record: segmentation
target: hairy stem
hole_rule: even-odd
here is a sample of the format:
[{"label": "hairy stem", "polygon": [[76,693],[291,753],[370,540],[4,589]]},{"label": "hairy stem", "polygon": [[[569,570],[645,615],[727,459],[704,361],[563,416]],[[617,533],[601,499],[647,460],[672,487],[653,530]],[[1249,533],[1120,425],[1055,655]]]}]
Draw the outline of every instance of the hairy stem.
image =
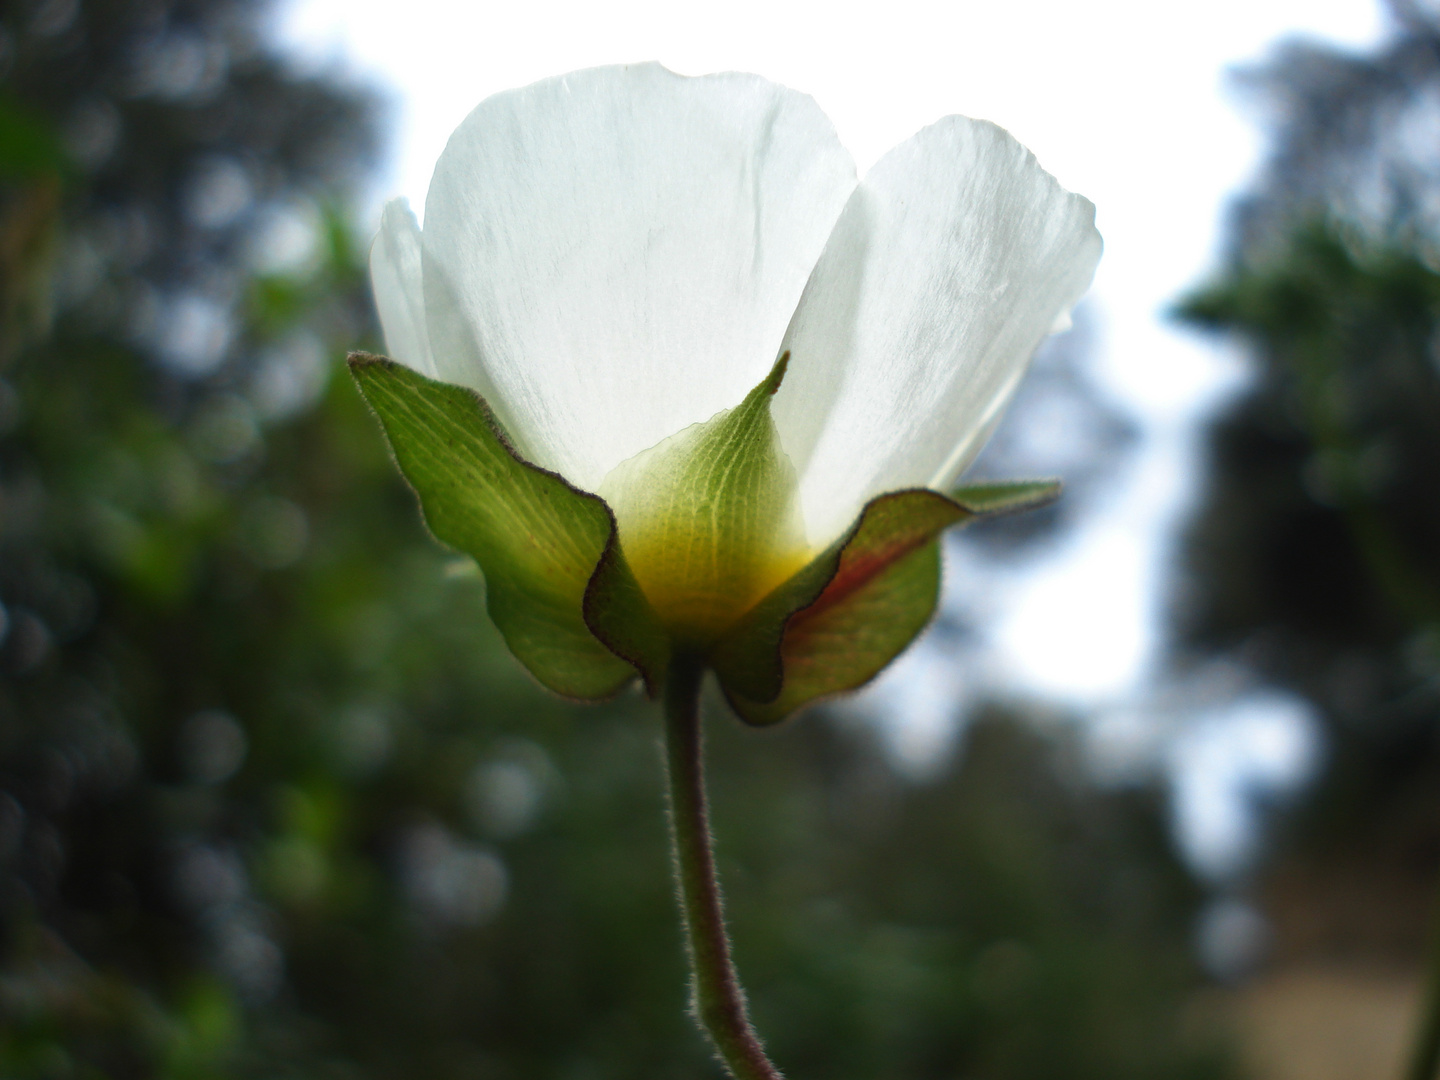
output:
[{"label": "hairy stem", "polygon": [[745,1000],[730,954],[714,860],[704,779],[699,696],[705,665],[691,657],[676,656],[667,675],[665,690],[666,745],[674,858],[692,973],[693,1012],[735,1080],[781,1080],[781,1075],[769,1061],[748,1018]]}]

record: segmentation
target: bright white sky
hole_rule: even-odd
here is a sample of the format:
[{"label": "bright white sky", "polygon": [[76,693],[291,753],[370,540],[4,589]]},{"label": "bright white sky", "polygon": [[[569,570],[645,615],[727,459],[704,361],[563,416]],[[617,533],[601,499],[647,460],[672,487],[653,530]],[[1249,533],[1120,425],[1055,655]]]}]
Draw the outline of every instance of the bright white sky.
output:
[{"label": "bright white sky", "polygon": [[944,114],[961,113],[996,121],[1019,137],[1064,184],[1094,201],[1107,248],[1091,295],[1104,325],[1098,373],[1108,391],[1141,420],[1144,436],[1133,470],[1052,562],[1018,584],[997,611],[993,648],[1014,683],[1063,699],[1098,704],[1127,694],[1144,676],[1158,640],[1161,588],[1170,527],[1193,482],[1195,420],[1234,379],[1234,363],[1165,324],[1161,312],[1212,267],[1225,199],[1252,174],[1262,144],[1223,90],[1226,67],[1262,57],[1279,37],[1299,32],[1361,47],[1376,41],[1384,27],[1376,0],[1213,0],[1202,6],[1141,0],[894,0],[867,4],[812,0],[732,0],[724,4],[627,0],[478,3],[461,0],[293,0],[279,12],[280,36],[312,66],[334,67],[375,81],[395,95],[394,159],[376,199],[404,195],[420,210],[434,161],[453,127],[487,94],[567,71],[612,62],[656,59],[684,74],[746,69],[812,94],[829,115],[863,170],[890,146]]}]

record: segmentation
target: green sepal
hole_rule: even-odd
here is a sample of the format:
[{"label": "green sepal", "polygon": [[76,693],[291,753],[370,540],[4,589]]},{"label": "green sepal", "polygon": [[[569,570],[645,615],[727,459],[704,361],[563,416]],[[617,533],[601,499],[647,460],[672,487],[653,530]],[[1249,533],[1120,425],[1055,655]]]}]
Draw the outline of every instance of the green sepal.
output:
[{"label": "green sepal", "polygon": [[584,592],[582,611],[586,625],[612,652],[630,662],[641,675],[647,694],[652,697],[659,693],[673,653],[671,636],[660,623],[623,554],[616,536],[607,546]]},{"label": "green sepal", "polygon": [[783,382],[790,355],[786,352],[738,406],[688,428],[622,465],[607,478],[605,490],[622,523],[621,534],[629,551],[641,554],[650,585],[672,601],[663,609],[673,620],[667,626],[617,544],[607,549],[585,595],[584,615],[593,632],[614,652],[635,664],[652,695],[657,691],[676,648],[705,651],[709,646],[705,615],[718,615],[723,624],[725,607],[737,607],[777,547],[798,546],[803,532],[798,511],[794,471],[780,447],[770,414],[770,401]]},{"label": "green sepal", "polygon": [[858,521],[845,535],[763,599],[735,624],[716,645],[710,655],[710,663],[727,693],[759,702],[773,701],[781,692],[785,675],[782,660],[782,646],[788,624],[795,615],[815,603],[835,577],[845,548],[859,526]]},{"label": "green sepal", "polygon": [[1062,485],[1058,480],[1047,479],[1031,481],[992,482],[966,485],[951,492],[951,498],[973,514],[988,517],[1040,508],[1056,500],[1061,493]]},{"label": "green sepal", "polygon": [[773,724],[816,699],[858,688],[879,673],[927,625],[939,596],[940,560],[936,538],[947,528],[977,519],[1041,506],[1060,494],[1057,481],[970,485],[949,496],[925,489],[894,492],[872,499],[846,535],[754,608],[717,647],[711,658],[731,706],[751,724]]},{"label": "green sepal", "polygon": [[666,634],[692,652],[705,652],[745,612],[803,564],[805,547],[795,471],[781,446],[770,411],[771,400],[783,381],[789,358],[787,352],[737,406],[684,429],[612,469],[598,489],[617,516],[623,549],[636,578]]},{"label": "green sepal", "polygon": [[[614,516],[601,498],[576,489],[559,476],[524,461],[513,451],[483,399],[469,389],[432,380],[386,358],[355,352],[349,364],[359,388],[381,422],[401,470],[419,498],[426,523],[437,540],[477,560],[486,579],[488,612],[516,657],[546,687],[568,697],[593,701],[611,696],[633,679],[637,669],[598,641],[584,619],[584,599],[593,578],[609,553],[620,563]],[[623,593],[626,570],[612,572],[617,593]]]}]

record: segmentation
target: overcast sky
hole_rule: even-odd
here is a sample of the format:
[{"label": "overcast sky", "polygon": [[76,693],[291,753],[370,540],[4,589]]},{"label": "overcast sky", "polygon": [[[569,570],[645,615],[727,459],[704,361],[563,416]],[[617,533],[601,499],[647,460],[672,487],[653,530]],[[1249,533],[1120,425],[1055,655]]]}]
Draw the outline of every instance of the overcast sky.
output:
[{"label": "overcast sky", "polygon": [[1299,32],[1361,47],[1377,40],[1384,24],[1374,0],[1211,0],[1206,5],[1075,0],[896,0],[866,4],[785,0],[732,0],[726,3],[582,2],[478,3],[468,0],[290,0],[277,14],[280,37],[311,67],[334,67],[377,82],[394,96],[393,156],[374,196],[406,195],[420,212],[431,169],[450,132],[478,101],[496,91],[581,67],[653,58],[682,73],[751,70],[814,95],[863,170],[890,146],[944,114],[961,113],[996,121],[1019,137],[1065,185],[1095,201],[1106,248],[1091,297],[1101,326],[1097,373],[1107,392],[1140,420],[1143,438],[1132,467],[1049,563],[1011,588],[991,627],[993,660],[1016,685],[1066,700],[1092,704],[1122,698],[1144,677],[1155,650],[1169,529],[1193,486],[1195,421],[1235,382],[1237,366],[1213,345],[1167,326],[1162,311],[1212,267],[1225,201],[1253,172],[1262,143],[1224,88],[1227,67],[1263,57],[1279,38]]}]

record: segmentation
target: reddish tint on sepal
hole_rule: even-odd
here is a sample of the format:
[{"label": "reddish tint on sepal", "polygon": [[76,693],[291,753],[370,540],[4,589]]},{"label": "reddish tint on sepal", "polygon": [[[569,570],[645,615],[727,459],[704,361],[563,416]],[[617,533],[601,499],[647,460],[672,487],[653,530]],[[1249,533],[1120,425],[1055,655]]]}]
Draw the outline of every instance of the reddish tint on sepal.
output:
[{"label": "reddish tint on sepal", "polygon": [[[936,538],[946,529],[979,518],[1036,507],[1057,498],[1060,484],[1052,481],[979,485],[957,491],[952,498],[926,489],[890,493],[870,501],[853,529],[837,545],[792,579],[813,597],[808,603],[787,605],[769,597],[756,611],[779,619],[779,625],[754,617],[716,651],[715,665],[728,699],[741,717],[753,724],[770,724],[823,697],[858,688],[879,673],[926,626],[934,610],[940,582],[940,559]],[[829,571],[818,590],[815,583]]]},{"label": "reddish tint on sepal", "polygon": [[[490,612],[516,656],[546,686],[570,697],[594,699],[612,695],[639,672],[653,694],[676,644],[641,588],[621,548],[613,514],[606,502],[521,459],[507,443],[482,399],[469,389],[440,383],[386,359],[356,354],[351,370],[386,431],[402,470],[419,495],[427,522],[440,540],[475,558],[485,572]],[[1056,496],[1057,483],[971,486],[950,497],[925,489],[889,493],[871,500],[847,534],[758,603],[702,656],[712,665],[737,712],[750,723],[772,723],[818,698],[858,687],[874,676],[914,638],[933,613],[939,584],[939,557],[934,540],[944,529],[980,517],[1035,506]]]}]

